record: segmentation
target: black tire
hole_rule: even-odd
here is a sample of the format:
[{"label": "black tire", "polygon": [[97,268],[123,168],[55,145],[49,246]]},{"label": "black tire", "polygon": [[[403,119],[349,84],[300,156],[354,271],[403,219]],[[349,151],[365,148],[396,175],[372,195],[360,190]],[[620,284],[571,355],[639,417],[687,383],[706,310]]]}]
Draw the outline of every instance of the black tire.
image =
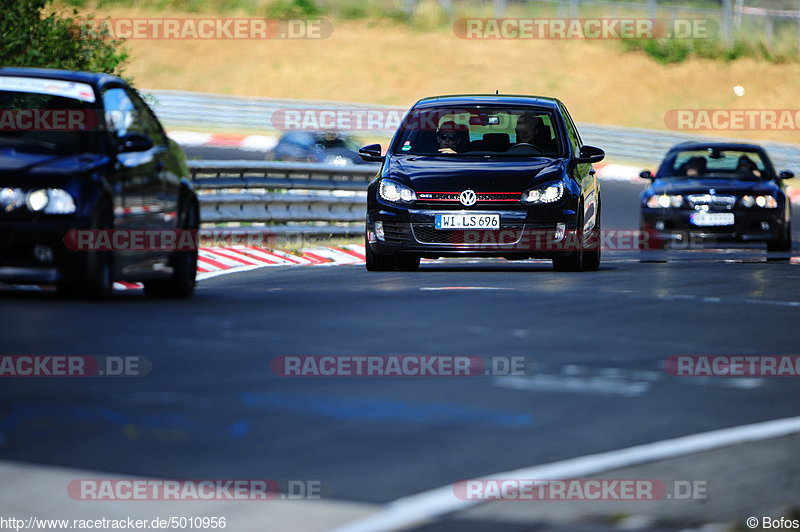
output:
[{"label": "black tire", "polygon": [[767,250],[770,252],[787,252],[792,250],[792,241],[791,224],[787,223],[785,231],[780,238],[768,241],[767,244]]},{"label": "black tire", "polygon": [[[197,261],[198,251],[196,248],[188,251],[174,251],[171,260],[173,271],[170,278],[144,282],[144,290],[147,297],[175,298],[188,298],[192,296],[196,285]],[[199,216],[198,207],[195,201],[192,201],[181,211],[179,229],[195,231],[199,229]]]},{"label": "black tire", "polygon": [[555,257],[552,259],[553,265],[553,270],[559,272],[573,272],[582,271],[583,267],[583,250],[576,250],[572,252],[559,257]]},{"label": "black tire", "polygon": [[420,263],[420,257],[411,255],[412,256],[406,256],[402,255],[404,256],[399,256],[396,260],[396,264],[395,269],[402,271],[415,271],[419,269]]},{"label": "black tire", "polygon": [[393,256],[385,256],[374,254],[368,241],[365,236],[365,247],[366,269],[369,271],[389,271],[397,269],[397,262]]},{"label": "black tire", "polygon": [[[601,245],[602,241],[601,226],[601,205],[598,201],[597,211],[595,217],[595,225],[589,236],[590,240],[587,244],[587,249],[584,251],[582,269],[585,271],[595,271],[599,269],[601,261]],[[585,240],[581,238],[581,243]]]},{"label": "black tire", "polygon": [[[110,298],[113,292],[113,257],[111,251],[89,250],[91,251],[74,251],[83,255],[76,266],[69,270],[62,272],[62,278],[55,284],[59,295],[72,298],[82,298],[102,300]],[[100,200],[93,213],[90,223],[90,230],[113,230],[113,213],[108,200]]]}]

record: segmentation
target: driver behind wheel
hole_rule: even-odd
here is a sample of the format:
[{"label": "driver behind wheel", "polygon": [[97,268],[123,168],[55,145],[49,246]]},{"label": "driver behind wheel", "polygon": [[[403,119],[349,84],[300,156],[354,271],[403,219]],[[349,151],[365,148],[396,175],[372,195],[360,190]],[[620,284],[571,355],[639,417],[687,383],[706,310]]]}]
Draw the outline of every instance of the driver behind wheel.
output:
[{"label": "driver behind wheel", "polygon": [[438,150],[441,153],[447,153],[451,154],[460,153],[465,147],[466,142],[464,141],[465,137],[468,139],[468,132],[465,126],[452,121],[446,121],[440,125],[437,132]]}]

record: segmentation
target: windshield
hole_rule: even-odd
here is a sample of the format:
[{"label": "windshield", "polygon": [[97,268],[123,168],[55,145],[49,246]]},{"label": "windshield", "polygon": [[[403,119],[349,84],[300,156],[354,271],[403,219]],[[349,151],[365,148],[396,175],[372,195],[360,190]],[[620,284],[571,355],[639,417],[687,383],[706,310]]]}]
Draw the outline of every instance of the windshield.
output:
[{"label": "windshield", "polygon": [[101,116],[93,103],[62,96],[48,94],[0,90],[0,146],[24,147],[30,149],[75,153],[95,151],[102,122]]},{"label": "windshield", "polygon": [[429,108],[411,111],[405,118],[392,147],[392,152],[396,154],[438,156],[480,156],[555,157],[562,155],[562,144],[553,114],[549,111],[531,108],[490,108],[478,106],[471,108]]},{"label": "windshield", "polygon": [[670,177],[691,179],[705,176],[717,178],[750,179],[754,180],[771,179],[773,173],[771,167],[760,152],[753,150],[721,150],[714,148],[699,150],[687,150],[675,152],[667,158],[659,171],[659,177]]}]

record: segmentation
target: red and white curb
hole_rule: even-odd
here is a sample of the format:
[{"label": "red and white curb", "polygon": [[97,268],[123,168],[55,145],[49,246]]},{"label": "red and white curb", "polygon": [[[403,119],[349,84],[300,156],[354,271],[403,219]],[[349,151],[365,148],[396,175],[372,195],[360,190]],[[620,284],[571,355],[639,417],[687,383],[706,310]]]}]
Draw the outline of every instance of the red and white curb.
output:
[{"label": "red and white curb", "polygon": [[[199,250],[198,260],[197,279],[202,280],[221,275],[251,270],[264,267],[277,266],[332,266],[341,265],[364,264],[365,260],[365,250],[363,245],[348,245],[341,247],[327,247],[303,249],[295,253],[279,250],[271,250],[250,246],[220,247],[203,248]],[[115,282],[115,288],[123,290],[143,288],[141,283]]]},{"label": "red and white curb", "polygon": [[209,147],[236,148],[247,151],[267,151],[273,148],[277,144],[278,136],[254,135],[220,134],[216,134],[182,131],[171,131],[168,136],[184,147]]}]

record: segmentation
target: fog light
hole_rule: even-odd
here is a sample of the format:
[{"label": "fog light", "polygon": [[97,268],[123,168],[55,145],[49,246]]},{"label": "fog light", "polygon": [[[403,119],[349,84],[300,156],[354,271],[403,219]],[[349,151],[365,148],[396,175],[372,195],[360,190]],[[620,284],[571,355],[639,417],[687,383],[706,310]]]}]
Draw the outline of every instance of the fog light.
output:
[{"label": "fog light", "polygon": [[770,230],[770,226],[768,222],[762,221],[761,224],[761,230],[766,232]]},{"label": "fog light", "polygon": [[559,223],[556,225],[556,229],[554,235],[554,241],[558,242],[559,241],[563,240],[564,237],[566,233],[566,224],[564,223]]},{"label": "fog light", "polygon": [[53,254],[53,250],[49,246],[43,245],[35,245],[33,251],[34,256],[37,261],[41,263],[51,263],[54,257]]},{"label": "fog light", "polygon": [[378,240],[383,241],[385,240],[384,230],[383,223],[380,221],[376,221],[374,225],[375,230],[375,234]]}]

